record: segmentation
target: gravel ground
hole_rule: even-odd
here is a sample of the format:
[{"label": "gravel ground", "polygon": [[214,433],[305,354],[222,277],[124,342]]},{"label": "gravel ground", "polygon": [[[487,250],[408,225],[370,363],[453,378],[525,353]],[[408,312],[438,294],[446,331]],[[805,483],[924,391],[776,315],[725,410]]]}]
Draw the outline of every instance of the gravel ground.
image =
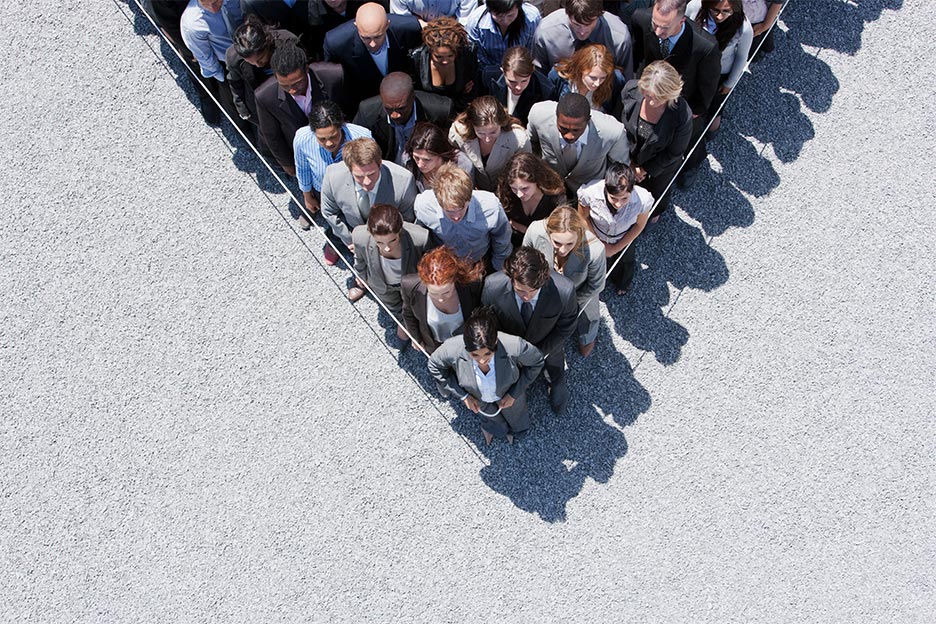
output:
[{"label": "gravel ground", "polygon": [[586,360],[570,353],[573,413],[559,420],[548,413],[542,383],[533,388],[534,429],[514,445],[483,448],[474,419],[431,396],[421,354],[401,350],[372,301],[349,305],[343,295],[347,271],[322,266],[318,233],[296,232],[285,194],[231,133],[205,127],[153,32],[127,2],[88,3],[67,13],[50,0],[7,7],[1,67],[0,155],[8,164],[0,183],[7,206],[0,221],[0,359],[2,414],[0,433],[0,620],[5,622],[542,621],[767,622],[933,622],[934,613],[934,299],[934,192],[928,184],[936,109],[930,40],[936,31],[923,0],[791,2],[775,54],[753,69],[731,101],[707,171],[638,246],[642,267],[631,295],[608,299],[597,352]]}]

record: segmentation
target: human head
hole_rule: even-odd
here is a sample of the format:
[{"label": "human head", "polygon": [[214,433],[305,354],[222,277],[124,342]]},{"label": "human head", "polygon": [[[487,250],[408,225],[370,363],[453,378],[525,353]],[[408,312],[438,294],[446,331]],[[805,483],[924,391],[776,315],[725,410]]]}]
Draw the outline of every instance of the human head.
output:
[{"label": "human head", "polygon": [[658,0],[653,4],[651,26],[657,38],[662,39],[674,36],[679,32],[685,19],[685,13],[687,0]]},{"label": "human head", "polygon": [[515,46],[507,49],[502,60],[501,69],[504,74],[508,89],[515,95],[518,96],[525,90],[530,83],[535,70],[531,53],[525,46]]},{"label": "human head", "polygon": [[499,179],[497,193],[500,203],[506,208],[514,204],[517,200],[524,201],[534,194],[537,189],[548,195],[557,195],[564,192],[564,184],[561,177],[541,159],[528,152],[521,152],[517,151],[508,161]]},{"label": "human head", "polygon": [[377,143],[372,138],[358,138],[345,143],[342,153],[343,161],[349,169],[356,183],[369,192],[375,188],[380,178],[381,152]]},{"label": "human head", "polygon": [[651,98],[651,105],[663,103],[671,108],[676,107],[683,88],[683,81],[679,73],[667,61],[654,61],[646,66],[638,81],[638,88],[645,98]]},{"label": "human head", "polygon": [[480,306],[475,308],[467,321],[465,322],[463,336],[466,351],[470,353],[473,359],[480,364],[485,365],[489,362],[497,348],[497,319],[496,314],[490,306]]},{"label": "human head", "polygon": [[304,95],[308,87],[308,59],[304,50],[292,43],[288,43],[276,47],[270,61],[270,66],[274,73],[274,77],[281,88],[292,95]]},{"label": "human head", "polygon": [[550,266],[542,252],[532,247],[522,246],[514,249],[504,262],[503,271],[511,281],[516,295],[527,302],[533,299],[548,280],[550,275]]},{"label": "human head", "polygon": [[400,234],[403,228],[403,220],[399,209],[393,205],[380,203],[372,205],[367,221],[367,228],[381,252],[390,252],[396,249],[400,242]]},{"label": "human head", "polygon": [[588,226],[578,211],[567,205],[559,205],[544,222],[545,228],[556,255],[563,257],[568,256],[571,252],[580,250],[586,240]]},{"label": "human head", "polygon": [[422,40],[430,52],[433,63],[437,65],[447,65],[453,62],[464,48],[468,46],[467,30],[455,18],[444,16],[430,21],[422,30]]},{"label": "human head", "polygon": [[605,197],[607,202],[614,211],[620,210],[628,203],[636,181],[634,172],[629,165],[621,163],[612,163],[606,171],[605,180]]},{"label": "human head", "polygon": [[343,113],[338,105],[329,99],[314,103],[310,110],[309,117],[309,125],[321,147],[334,154],[340,149],[343,137],[342,127],[345,122]]},{"label": "human head", "polygon": [[389,27],[389,19],[383,6],[377,3],[371,2],[361,6],[355,15],[354,24],[360,38],[369,52],[376,53],[382,48],[386,39],[386,34]]},{"label": "human head", "polygon": [[415,94],[412,77],[404,72],[391,72],[382,79],[380,86],[380,96],[384,109],[393,124],[406,125],[413,113]]},{"label": "human head", "polygon": [[491,15],[492,20],[502,32],[506,32],[507,41],[513,41],[519,34],[523,27],[525,16],[523,15],[522,0],[488,0],[486,3],[487,8]]},{"label": "human head", "polygon": [[458,150],[448,139],[446,133],[433,123],[429,122],[418,122],[415,126],[412,134],[406,144],[404,152],[410,155],[410,160],[407,164],[412,163],[414,167],[424,174],[435,172],[444,162],[452,162],[457,158]]},{"label": "human head", "polygon": [[274,47],[271,27],[265,24],[255,14],[248,14],[241,25],[237,27],[232,36],[235,52],[248,63],[260,68],[267,67],[270,63]]},{"label": "human head", "polygon": [[473,185],[468,173],[453,163],[445,163],[439,167],[435,175],[433,190],[435,196],[442,209],[444,217],[457,224],[463,219],[467,212],[468,205],[471,199]]},{"label": "human head", "polygon": [[556,109],[557,127],[562,138],[570,143],[578,140],[587,128],[590,119],[591,111],[590,105],[585,96],[575,93],[567,93],[560,97]]},{"label": "human head", "polygon": [[737,33],[743,26],[745,18],[742,0],[703,0],[701,9],[695,19],[701,26],[709,16],[716,22],[717,28],[714,34],[720,50],[724,50]]},{"label": "human head", "polygon": [[569,25],[575,39],[581,41],[585,40],[590,36],[597,26],[599,18],[601,18],[604,12],[603,3],[598,0],[568,0],[565,7],[566,14],[569,20]]},{"label": "human head", "polygon": [[223,5],[223,0],[197,0],[199,6],[205,10],[211,13],[216,13],[220,12]]},{"label": "human head", "polygon": [[519,122],[508,114],[505,108],[495,97],[488,95],[475,98],[468,106],[465,112],[460,115],[457,119],[464,130],[462,137],[466,140],[477,139],[484,143],[493,143],[499,136],[501,132],[510,130],[514,124]]},{"label": "human head", "polygon": [[577,85],[578,92],[592,91],[592,103],[596,108],[601,106],[611,95],[613,84],[613,74],[615,67],[614,58],[606,46],[599,44],[589,44],[579,49],[570,58],[557,63],[556,69],[560,76]]},{"label": "human head", "polygon": [[482,279],[484,272],[483,262],[471,263],[466,260],[459,258],[449,246],[440,246],[423,255],[418,264],[417,271],[420,279],[429,289],[434,287],[438,289],[446,286],[463,285]]}]

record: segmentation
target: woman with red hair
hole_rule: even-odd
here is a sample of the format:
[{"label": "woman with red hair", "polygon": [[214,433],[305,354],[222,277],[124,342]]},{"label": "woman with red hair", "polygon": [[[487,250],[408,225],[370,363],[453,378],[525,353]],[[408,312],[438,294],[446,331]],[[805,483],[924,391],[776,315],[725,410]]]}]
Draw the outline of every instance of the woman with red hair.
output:
[{"label": "woman with red hair", "polygon": [[587,98],[593,109],[600,110],[617,117],[619,113],[620,99],[619,95],[624,84],[623,75],[615,67],[613,54],[602,44],[589,44],[576,51],[573,56],[557,63],[549,73],[548,78],[552,84],[554,91],[552,99],[557,100],[568,92],[581,94]]},{"label": "woman with red hair", "polygon": [[443,246],[426,253],[419,262],[416,274],[403,276],[401,286],[404,322],[407,330],[420,345],[430,354],[446,340],[463,332],[465,322],[480,303],[482,280],[484,273],[484,263],[471,263],[458,257],[449,247]]}]

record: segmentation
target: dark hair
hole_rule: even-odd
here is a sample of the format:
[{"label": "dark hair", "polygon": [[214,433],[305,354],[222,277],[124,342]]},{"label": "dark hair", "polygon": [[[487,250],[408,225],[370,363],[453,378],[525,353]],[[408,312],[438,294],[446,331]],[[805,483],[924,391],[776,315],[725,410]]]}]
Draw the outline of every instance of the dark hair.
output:
[{"label": "dark hair", "polygon": [[533,289],[538,289],[545,285],[550,276],[550,266],[543,253],[532,247],[522,246],[513,250],[504,262],[503,271],[511,280]]},{"label": "dark hair", "polygon": [[[742,28],[745,16],[744,15],[742,0],[728,0],[733,12],[733,14],[717,25],[716,30],[714,34],[720,50],[724,50],[727,45],[739,30]],[[702,7],[695,20],[700,26],[704,26],[706,20],[710,13],[710,10],[719,4],[721,0],[702,0]]]},{"label": "dark hair", "polygon": [[526,47],[520,46],[514,46],[507,49],[505,52],[500,66],[503,72],[512,71],[522,76],[532,76],[535,70],[532,55]]},{"label": "dark hair", "polygon": [[462,50],[469,46],[469,41],[465,27],[454,18],[447,16],[442,16],[428,22],[422,29],[422,40],[430,52],[439,47],[449,47],[457,58]]},{"label": "dark hair", "polygon": [[506,108],[493,95],[478,96],[470,102],[466,110],[458,115],[454,121],[455,132],[459,134],[463,140],[468,141],[476,139],[475,128],[488,125],[496,125],[504,132],[510,132],[514,126],[521,126],[520,121],[507,113]]},{"label": "dark hair", "polygon": [[601,17],[604,12],[603,2],[599,0],[568,0],[565,7],[565,10],[568,17],[580,23],[585,24]]},{"label": "dark hair", "polygon": [[563,95],[559,98],[556,110],[557,115],[562,115],[576,119],[590,119],[591,113],[591,107],[586,97],[580,94],[571,92]]},{"label": "dark hair", "polygon": [[389,204],[378,203],[372,206],[367,221],[367,229],[371,235],[386,235],[399,233],[403,227],[403,220],[400,212],[398,208]]},{"label": "dark hair", "polygon": [[463,337],[466,350],[470,352],[485,348],[495,352],[497,348],[497,318],[494,309],[489,306],[479,306],[474,309],[469,318],[465,323]]},{"label": "dark hair", "polygon": [[607,194],[615,195],[627,191],[632,191],[636,180],[634,172],[628,164],[614,162],[607,168],[605,176],[605,190]]},{"label": "dark hair", "polygon": [[419,172],[412,155],[415,150],[424,150],[442,157],[444,162],[455,162],[458,155],[458,149],[449,141],[445,132],[431,122],[423,121],[416,124],[411,135],[404,148],[404,152],[411,156],[405,165],[415,177],[419,178]]},{"label": "dark hair", "polygon": [[273,28],[263,22],[260,18],[253,14],[248,14],[241,25],[237,27],[232,36],[233,43],[236,53],[243,58],[254,56],[260,53],[273,48],[274,44],[272,34]]},{"label": "dark hair", "polygon": [[565,185],[559,174],[541,159],[529,152],[518,151],[507,162],[499,177],[496,193],[506,213],[513,218],[514,210],[521,209],[520,201],[510,188],[511,182],[515,179],[520,179],[534,183],[546,195],[559,195],[565,192]]},{"label": "dark hair", "polygon": [[309,125],[312,130],[327,128],[335,126],[340,127],[344,125],[345,121],[344,115],[338,104],[331,100],[323,100],[312,105],[308,118],[309,120]]},{"label": "dark hair", "polygon": [[277,46],[271,58],[270,65],[274,73],[284,77],[298,70],[307,70],[309,64],[307,56],[304,50],[297,45],[293,44],[286,44]]},{"label": "dark hair", "polygon": [[504,14],[515,8],[518,10],[518,15],[511,24],[507,27],[506,39],[508,45],[516,45],[520,43],[519,39],[525,23],[526,18],[524,13],[522,0],[487,0],[485,4],[490,13]]}]

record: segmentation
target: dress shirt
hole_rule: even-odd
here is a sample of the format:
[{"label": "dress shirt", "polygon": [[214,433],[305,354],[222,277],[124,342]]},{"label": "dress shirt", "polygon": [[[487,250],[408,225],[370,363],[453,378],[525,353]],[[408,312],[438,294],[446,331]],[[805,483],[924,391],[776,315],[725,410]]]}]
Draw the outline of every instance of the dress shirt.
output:
[{"label": "dress shirt", "polygon": [[500,66],[504,54],[509,47],[516,46],[521,46],[532,50],[533,35],[541,19],[539,11],[536,7],[524,1],[520,7],[524,22],[518,37],[512,42],[502,34],[486,6],[479,6],[473,10],[466,20],[466,27],[468,38],[476,44],[480,72],[490,66]]},{"label": "dress shirt", "polygon": [[[522,314],[522,306],[524,302],[516,292],[514,294],[515,299],[518,309]],[[529,302],[534,311],[538,301],[540,290],[537,291],[533,298]]]},{"label": "dress shirt", "polygon": [[197,60],[203,77],[217,79],[220,83],[225,81],[224,63],[227,49],[233,44],[232,37],[233,32],[241,23],[243,18],[238,0],[225,0],[219,13],[213,13],[203,9],[195,0],[191,0],[180,18],[180,28],[183,42]]},{"label": "dress shirt", "polygon": [[[671,53],[679,39],[682,35],[686,28],[686,24],[684,20],[679,31],[679,32],[672,36],[668,37],[669,43],[669,52]],[[662,38],[658,41],[662,42]]]},{"label": "dress shirt", "polygon": [[611,244],[617,243],[636,222],[639,214],[646,213],[652,209],[654,202],[653,196],[646,190],[638,186],[633,187],[628,204],[613,214],[607,203],[605,196],[605,184],[603,179],[594,181],[579,188],[578,193],[578,200],[580,204],[587,207],[590,212],[589,216],[597,236],[603,242]]},{"label": "dress shirt", "polygon": [[417,122],[416,105],[414,100],[413,108],[408,121],[404,125],[396,124],[388,114],[387,119],[390,128],[395,132],[396,146],[396,154],[389,155],[396,164],[404,165],[404,159],[403,157],[405,145],[410,137]]},{"label": "dress shirt", "polygon": [[[586,128],[582,135],[573,143],[576,151],[576,162],[577,162],[585,145],[587,144],[590,131],[590,127],[586,126]],[[560,135],[561,147],[563,148],[569,143],[564,139]]]},{"label": "dress shirt", "polygon": [[[310,192],[313,188],[320,193],[325,170],[328,165],[342,161],[342,151],[340,147],[335,156],[319,144],[312,130],[308,125],[297,131],[293,143],[296,171],[300,189],[304,192]],[[371,138],[371,131],[361,126],[349,123],[342,127],[343,140],[342,145],[351,140],[364,137]]]},{"label": "dress shirt", "polygon": [[483,373],[476,362],[472,359],[473,368],[480,395],[480,400],[487,403],[496,403],[501,399],[496,393],[496,376],[495,359],[493,356],[489,362],[489,372]]},{"label": "dress shirt", "polygon": [[432,232],[438,240],[452,248],[458,256],[476,261],[482,260],[490,249],[492,253],[492,263],[495,270],[500,270],[511,249],[511,228],[506,215],[497,197],[491,192],[474,190],[465,215],[458,223],[454,222],[444,216],[442,209],[432,190],[427,190],[417,196],[414,207],[417,221]]},{"label": "dress shirt", "polygon": [[391,13],[402,15],[412,15],[427,22],[442,16],[454,17],[464,25],[469,14],[478,4],[478,0],[390,0]]},{"label": "dress shirt", "polygon": [[312,84],[312,76],[307,74],[307,89],[304,95],[295,95],[289,94],[307,117],[310,112],[312,104],[311,90]]},{"label": "dress shirt", "polygon": [[[388,38],[385,38],[382,47],[376,52],[371,52],[371,57],[379,71],[384,76],[386,76],[388,72],[388,51],[389,47]],[[353,80],[355,77],[349,77]]]}]

